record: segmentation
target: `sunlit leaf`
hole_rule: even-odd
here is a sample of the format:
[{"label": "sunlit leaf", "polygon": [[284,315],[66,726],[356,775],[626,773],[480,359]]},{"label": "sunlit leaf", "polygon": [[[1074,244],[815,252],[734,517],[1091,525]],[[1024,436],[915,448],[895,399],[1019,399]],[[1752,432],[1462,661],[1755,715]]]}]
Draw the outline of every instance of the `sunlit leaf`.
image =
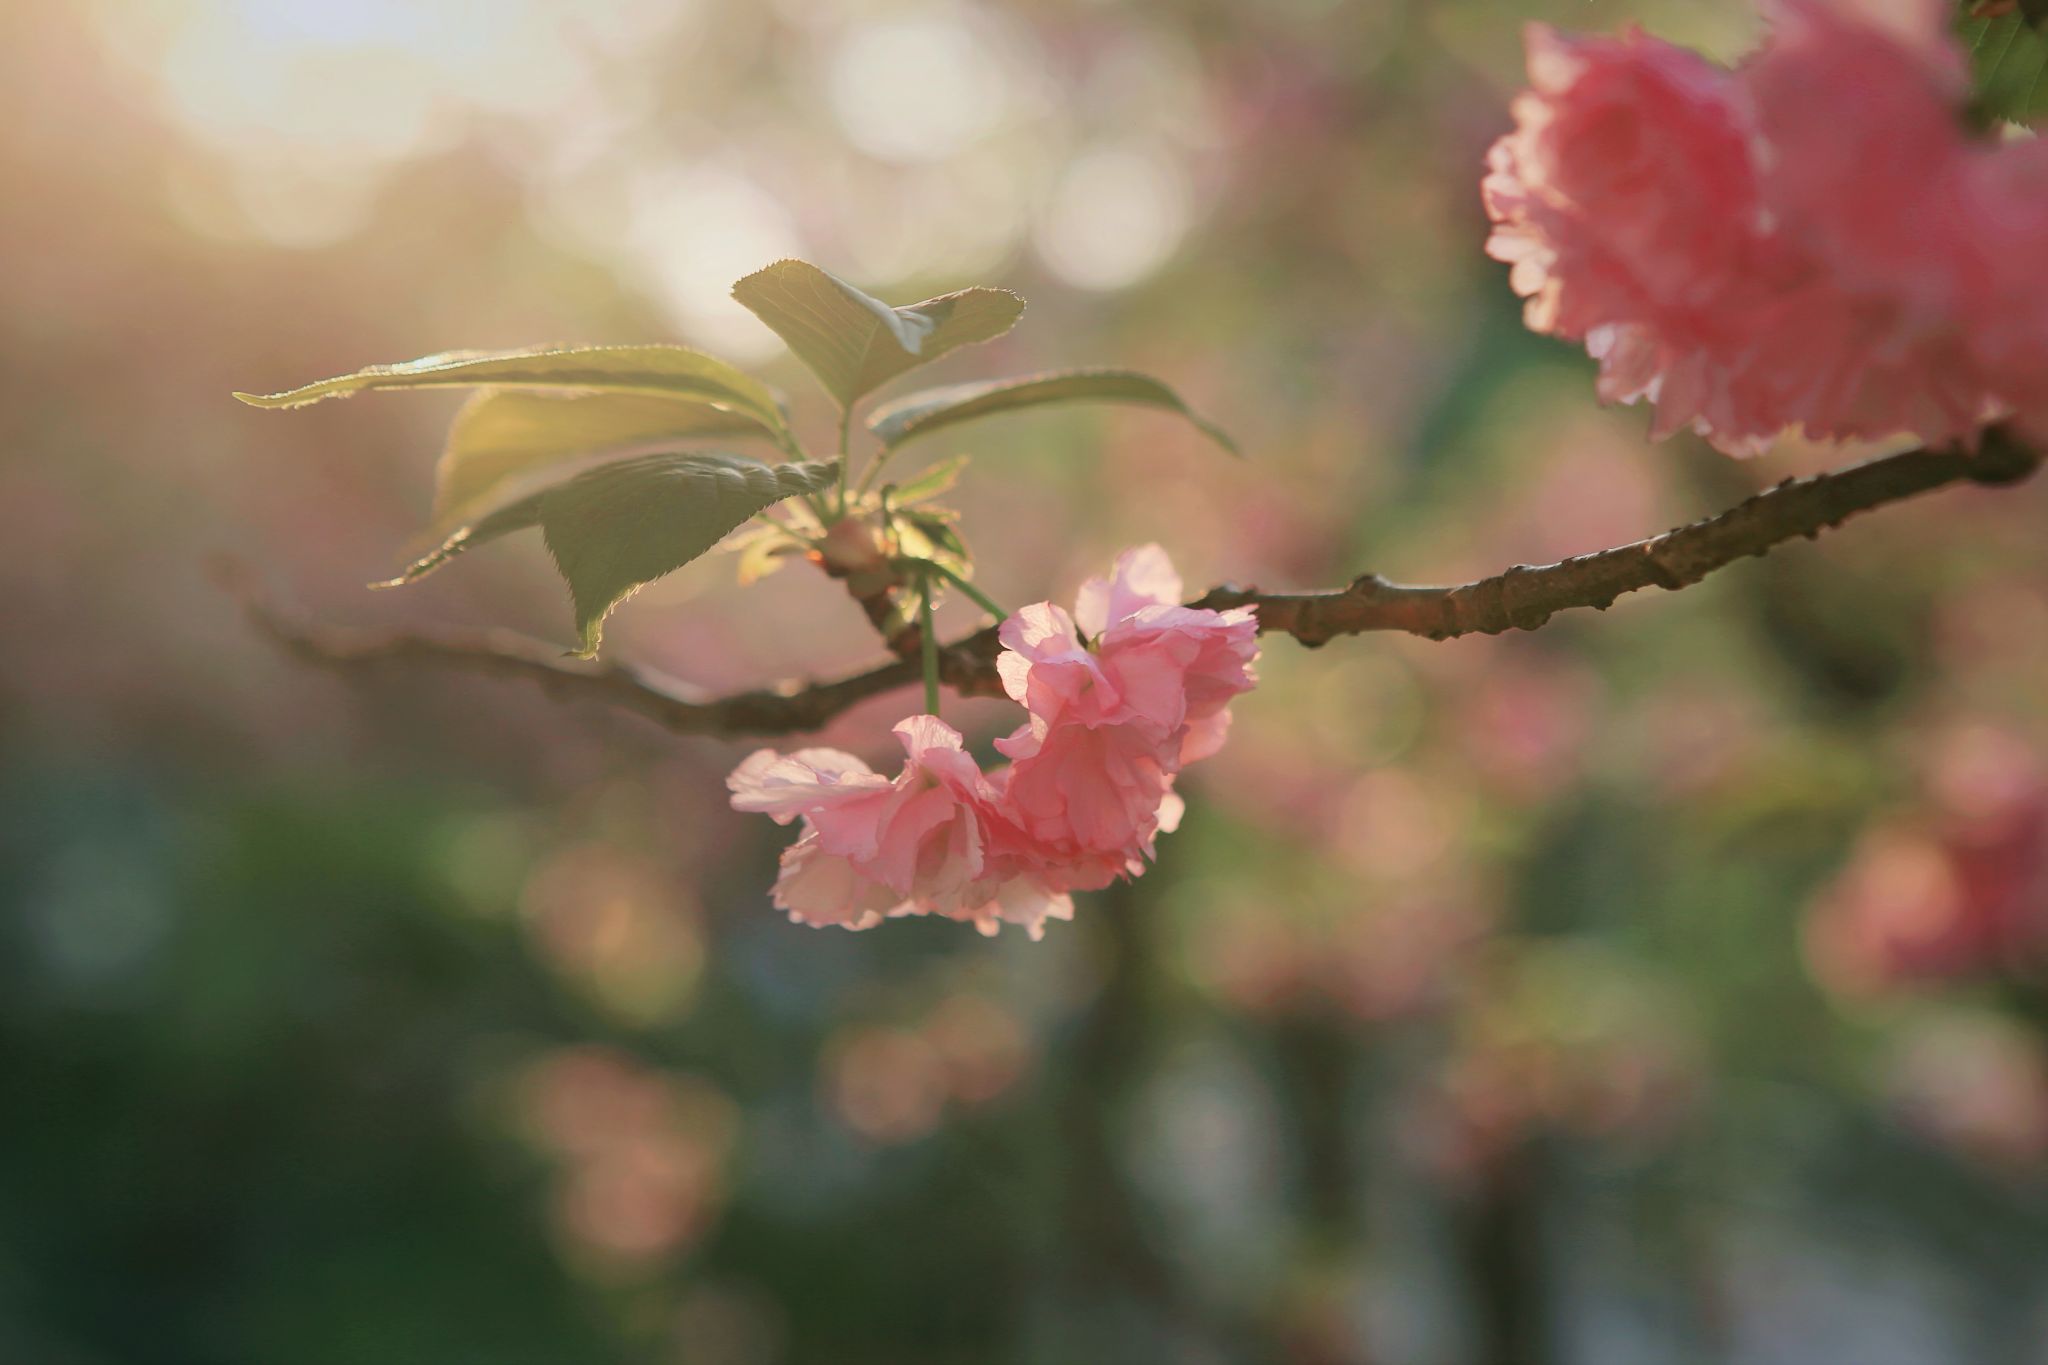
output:
[{"label": "sunlit leaf", "polygon": [[1010,330],[1024,309],[1023,299],[1010,292],[991,288],[971,288],[895,309],[807,262],[784,259],[735,283],[732,296],[774,330],[843,406],[918,365],[926,364],[964,345],[990,340]]},{"label": "sunlit leaf", "polygon": [[806,545],[776,526],[761,526],[726,542],[726,547],[736,554],[735,576],[739,586],[747,586],[775,573],[807,549]]},{"label": "sunlit leaf", "polygon": [[1130,370],[1088,369],[948,386],[914,393],[879,408],[868,419],[868,427],[891,448],[922,435],[979,417],[1047,405],[1078,402],[1110,402],[1154,407],[1180,414],[1227,451],[1238,454],[1236,445],[1224,432],[1192,410],[1174,391],[1158,379]]},{"label": "sunlit leaf", "polygon": [[904,513],[897,518],[897,536],[900,551],[908,557],[936,562],[965,576],[971,572],[972,556],[950,516],[928,511]]},{"label": "sunlit leaf", "polygon": [[1967,18],[1960,24],[1961,37],[1970,54],[1975,107],[1984,117],[2031,125],[2048,115],[2048,38],[2029,24],[2023,14],[2016,11],[1993,18]]},{"label": "sunlit leaf", "polygon": [[766,385],[721,359],[677,345],[541,348],[507,352],[449,352],[395,365],[375,366],[272,395],[235,394],[240,401],[264,408],[292,408],[368,390],[488,386],[543,390],[648,394],[692,402],[741,418],[786,446],[795,444],[775,395]]},{"label": "sunlit leaf", "polygon": [[824,491],[837,479],[838,462],[768,465],[738,455],[655,455],[624,461],[582,474],[543,496],[540,519],[546,543],[571,591],[581,656],[595,655],[606,615],[635,590],[697,558],[758,512],[792,495]]},{"label": "sunlit leaf", "polygon": [[426,576],[461,554],[514,532],[539,524],[544,492],[524,497],[496,509],[472,522],[453,527],[429,550],[409,564],[394,578],[369,584],[370,588],[385,589],[400,587]]},{"label": "sunlit leaf", "polygon": [[656,452],[643,447],[686,439],[750,434],[760,430],[752,418],[692,400],[632,392],[582,394],[513,389],[489,389],[475,395],[456,416],[436,471],[433,531],[444,536],[488,506],[518,500],[523,483],[547,479],[565,462]]},{"label": "sunlit leaf", "polygon": [[969,461],[969,456],[961,454],[938,461],[918,475],[895,489],[892,502],[898,506],[910,506],[944,494],[954,486]]},{"label": "sunlit leaf", "polygon": [[558,485],[519,500],[453,532],[395,579],[373,586],[394,587],[415,581],[467,550],[527,527],[540,526],[550,551],[571,590],[581,655],[595,654],[604,616],[631,592],[702,555],[750,517],[787,497],[829,489],[838,476],[838,462],[768,464],[733,453],[688,453],[634,457],[578,473]]}]

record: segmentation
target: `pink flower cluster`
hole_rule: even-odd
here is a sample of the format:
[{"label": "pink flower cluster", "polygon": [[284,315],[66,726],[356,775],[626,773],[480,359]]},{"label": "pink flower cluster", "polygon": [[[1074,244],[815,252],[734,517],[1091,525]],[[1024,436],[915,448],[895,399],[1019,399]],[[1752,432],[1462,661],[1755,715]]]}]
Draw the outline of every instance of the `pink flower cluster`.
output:
[{"label": "pink flower cluster", "polygon": [[840,750],[756,751],[727,779],[735,809],[804,822],[804,833],[783,854],[773,902],[801,923],[863,929],[895,916],[934,914],[971,922],[990,935],[1007,921],[1039,938],[1046,918],[1071,919],[1071,893],[1143,873],[1158,834],[1176,827],[1183,807],[1173,782],[1185,765],[1217,751],[1228,732],[1230,699],[1255,685],[1256,621],[1251,607],[1221,612],[1180,606],[1182,583],[1164,552],[1156,544],[1124,552],[1110,578],[1087,581],[1072,614],[1047,602],[1027,607],[1002,623],[999,672],[1008,695],[1028,710],[1028,722],[995,745],[1011,762],[985,774],[952,728],[926,714],[895,726],[907,762],[893,779]]},{"label": "pink flower cluster", "polygon": [[1689,426],[1728,453],[1752,454],[1789,426],[1826,439],[1913,434],[1932,443],[1968,437],[1985,422],[2012,416],[2031,433],[2048,433],[2048,209],[2048,140],[1991,141],[1970,136],[1961,118],[1967,90],[1963,57],[1949,31],[1946,0],[1773,0],[1767,41],[1733,71],[1631,29],[1618,38],[1570,37],[1537,25],[1527,32],[1529,90],[1514,102],[1516,129],[1493,146],[1482,191],[1493,228],[1488,253],[1509,263],[1532,330],[1582,341],[1599,363],[1603,401],[1652,401],[1658,437]]}]

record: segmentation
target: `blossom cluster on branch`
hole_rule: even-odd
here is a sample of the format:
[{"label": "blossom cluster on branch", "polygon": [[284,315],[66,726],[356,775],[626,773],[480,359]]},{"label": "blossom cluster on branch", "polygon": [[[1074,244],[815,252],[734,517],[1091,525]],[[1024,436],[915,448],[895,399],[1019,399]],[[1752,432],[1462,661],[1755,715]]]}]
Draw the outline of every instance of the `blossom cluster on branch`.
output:
[{"label": "blossom cluster on branch", "polygon": [[1228,731],[1231,699],[1255,685],[1255,609],[1211,610],[1181,606],[1182,584],[1164,551],[1155,544],[1124,552],[1110,577],[1085,582],[1072,614],[1048,602],[1031,605],[1003,621],[998,668],[1005,691],[1028,712],[1027,722],[995,746],[1011,762],[984,774],[954,729],[932,715],[913,716],[894,727],[907,759],[893,779],[838,749],[757,750],[728,777],[734,808],[804,823],[804,833],[783,853],[773,901],[800,923],[864,929],[889,917],[934,914],[974,923],[986,934],[1014,922],[1038,938],[1046,919],[1072,917],[1071,891],[1101,888],[1120,876],[1139,876],[1153,855],[1155,837],[1176,828],[1183,808],[1173,783],[1184,766],[1219,750]]},{"label": "blossom cluster on branch", "polygon": [[[940,915],[993,931],[1072,915],[1071,893],[1140,874],[1181,814],[1176,775],[1223,744],[1231,699],[1251,687],[1259,631],[1318,646],[1340,635],[1391,629],[1435,639],[1521,629],[1649,587],[1680,590],[1723,566],[1892,502],[1958,483],[2005,485],[2038,471],[2048,409],[2048,141],[1988,137],[1968,124],[1969,79],[1942,0],[1770,0],[1763,45],[1732,70],[1632,29],[1613,39],[1529,30],[1530,89],[1514,102],[1515,129],[1492,147],[1483,184],[1491,254],[1508,263],[1532,329],[1584,344],[1599,361],[1602,398],[1655,404],[1657,436],[1691,428],[1731,454],[1753,453],[1790,426],[1824,439],[1918,436],[1923,446],[1775,486],[1719,514],[1633,543],[1444,587],[1406,586],[1367,572],[1337,591],[1268,593],[1225,585],[1184,606],[1181,580],[1157,545],[1129,551],[1067,611],[1044,602],[1010,615],[979,588],[958,512],[941,502],[967,462],[955,455],[898,484],[883,477],[900,447],[954,425],[1051,406],[1104,402],[1179,415],[1228,452],[1236,446],[1162,381],[1129,369],[1070,369],[920,390],[865,411],[866,462],[853,443],[856,408],[903,374],[1010,330],[1024,303],[1005,289],[968,288],[895,308],[809,262],[781,260],[736,282],[733,297],[781,337],[838,408],[836,449],[811,459],[781,395],[724,359],[675,345],[629,345],[444,353],[243,399],[281,409],[378,389],[475,388],[442,453],[429,551],[383,587],[413,582],[498,537],[539,529],[568,588],[578,636],[575,664],[539,644],[500,635],[362,637],[294,627],[258,609],[258,621],[306,657],[337,664],[420,658],[536,680],[551,691],[629,707],[683,733],[778,734],[815,729],[851,705],[923,678],[925,710],[895,727],[907,759],[893,778],[838,750],[757,751],[729,777],[734,807],[804,826],[783,857],[774,902],[799,922],[865,928],[897,915]],[[597,655],[604,619],[635,591],[722,545],[738,552],[740,582],[802,562],[845,584],[895,658],[859,674],[702,700]],[[999,687],[1026,710],[1028,722],[994,746],[1007,762],[986,771],[936,713],[941,686],[979,695]],[[935,599],[957,589],[1000,624],[943,646],[934,635]],[[710,438],[763,442],[778,458],[697,447]]]},{"label": "blossom cluster on branch", "polygon": [[1533,330],[1583,342],[1599,362],[1603,400],[1654,402],[1658,436],[1689,427],[1730,453],[1752,454],[1789,426],[1830,439],[1916,435],[1932,445],[1969,437],[1986,422],[2009,416],[2032,439],[2048,431],[2048,202],[2048,141],[1977,137],[1964,123],[1968,76],[1941,0],[1775,0],[1764,44],[1732,71],[1633,29],[1618,37],[1572,37],[1538,25],[1527,34],[1530,89],[1514,103],[1516,130],[1494,145],[1482,191],[1494,226],[1488,252],[1509,263]]}]

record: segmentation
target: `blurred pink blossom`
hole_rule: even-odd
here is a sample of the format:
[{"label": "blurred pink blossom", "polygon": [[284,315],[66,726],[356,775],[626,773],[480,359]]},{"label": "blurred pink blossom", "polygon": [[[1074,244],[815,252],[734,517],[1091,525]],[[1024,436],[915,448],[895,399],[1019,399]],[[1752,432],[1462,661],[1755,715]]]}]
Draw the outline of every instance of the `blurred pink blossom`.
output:
[{"label": "blurred pink blossom", "polygon": [[1467,977],[1453,1053],[1411,1097],[1402,1135],[1422,1164],[1453,1187],[1485,1179],[1538,1132],[1560,1131],[1640,1150],[1651,1150],[1671,1140],[1705,1097],[1700,1041],[1665,987],[1647,982],[1631,963],[1618,959],[1583,958],[1578,950],[1502,939]]},{"label": "blurred pink blossom", "polygon": [[2048,286],[2022,265],[2048,247],[2048,173],[2037,148],[1972,141],[1962,127],[1963,63],[1935,0],[1881,7],[1844,0],[1778,0],[1764,46],[1733,72],[1633,30],[1618,38],[1571,38],[1539,26],[1528,33],[1530,91],[1515,102],[1516,130],[1494,145],[1482,191],[1495,226],[1488,252],[1509,263],[1532,329],[1583,342],[1600,363],[1603,400],[1654,402],[1659,437],[1690,427],[1731,453],[1752,453],[1789,426],[1829,439],[1914,434],[1933,442],[1955,439],[2008,412],[2037,425],[2048,412],[2048,386],[2026,360],[2048,337]]},{"label": "blurred pink blossom", "polygon": [[1926,981],[2031,972],[2048,956],[2048,773],[2022,742],[1989,727],[1969,726],[1945,736],[1932,761],[1926,801],[1864,832],[1846,866],[1816,900],[1806,929],[1807,951],[1814,973],[1828,986],[1847,995],[1864,995]]},{"label": "blurred pink blossom", "polygon": [[1889,1089],[1902,1121],[1964,1158],[2013,1176],[2036,1170],[2048,1151],[2048,1061],[2024,1024],[1990,1012],[1943,1015],[1913,1030],[1892,1062]]},{"label": "blurred pink blossom", "polygon": [[737,1139],[740,1115],[731,1100],[700,1077],[651,1071],[624,1054],[604,1046],[553,1049],[528,1063],[518,1081],[517,1102],[524,1128],[561,1163],[552,1203],[557,1231],[579,1268],[606,1276],[635,1275],[702,1236],[717,1214],[725,1194],[727,1158]]},{"label": "blurred pink blossom", "polygon": [[1481,191],[1495,226],[1488,253],[1512,264],[1511,283],[1526,299],[1531,328],[1576,339],[1613,327],[1637,327],[1674,359],[1711,345],[1720,303],[1751,269],[1763,229],[1764,209],[1745,127],[1727,74],[1696,55],[1630,29],[1618,38],[1573,38],[1537,24],[1526,35],[1531,90],[1514,101],[1517,130],[1494,145]]}]

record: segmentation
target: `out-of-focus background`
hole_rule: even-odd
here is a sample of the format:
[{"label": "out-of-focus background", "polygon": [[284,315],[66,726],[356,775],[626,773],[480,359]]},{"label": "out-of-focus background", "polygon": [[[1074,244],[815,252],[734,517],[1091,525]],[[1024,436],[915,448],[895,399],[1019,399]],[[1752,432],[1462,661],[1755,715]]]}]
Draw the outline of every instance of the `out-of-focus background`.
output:
[{"label": "out-of-focus background", "polygon": [[[1845,453],[1786,448],[1743,466],[1594,406],[1585,357],[1524,333],[1500,267],[1483,258],[1477,170],[1519,81],[1521,21],[1650,29],[1728,57],[1751,39],[1745,5],[1504,0],[478,0],[84,0],[6,5],[0,97],[0,1358],[32,1364],[477,1362],[1303,1362],[2026,1362],[2048,1357],[2048,828],[2048,557],[2042,491],[1949,492],[1733,569],[1682,595],[1645,594],[1517,638],[1272,643],[1229,749],[1190,777],[1191,815],[1141,883],[1092,897],[1041,943],[916,921],[857,936],[788,925],[765,899],[784,831],[725,809],[722,775],[752,745],[687,739],[491,680],[398,671],[344,680],[281,658],[207,578],[210,555],[247,560],[277,597],[337,622],[510,626],[566,642],[569,612],[538,544],[505,541],[403,594],[366,595],[422,523],[449,395],[375,395],[283,416],[227,398],[453,347],[680,339],[762,368],[818,434],[830,415],[771,334],[726,298],[739,274],[801,254],[899,303],[972,282],[1018,288],[1032,307],[1011,338],[948,358],[933,380],[1104,362],[1162,374],[1247,446],[1234,464],[1166,417],[1079,411],[967,428],[921,453],[973,452],[964,527],[999,600],[1063,599],[1124,544],[1164,541],[1192,581],[1326,586],[1367,568],[1418,581],[1467,576],[1633,540]],[[614,618],[607,648],[711,690],[862,666],[877,650],[853,604],[803,565],[741,590],[720,556],[646,591]],[[880,759],[905,694],[847,716],[824,739]],[[947,711],[983,738],[1011,721],[985,701]]]}]

